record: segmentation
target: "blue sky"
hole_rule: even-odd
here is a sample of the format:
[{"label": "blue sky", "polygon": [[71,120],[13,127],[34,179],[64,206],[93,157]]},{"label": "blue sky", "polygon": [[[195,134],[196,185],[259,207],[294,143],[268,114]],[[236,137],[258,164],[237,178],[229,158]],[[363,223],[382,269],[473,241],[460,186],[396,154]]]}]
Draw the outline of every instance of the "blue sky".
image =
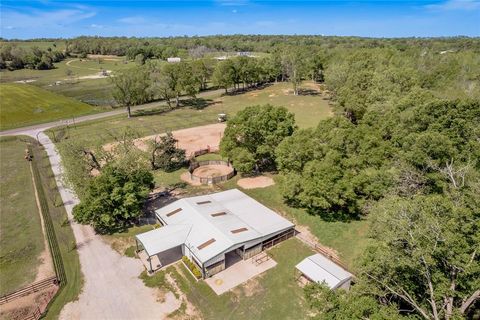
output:
[{"label": "blue sky", "polygon": [[6,38],[73,37],[81,35],[118,36],[162,36],[232,34],[298,34],[347,35],[377,37],[432,36],[454,36],[459,35],[480,36],[480,0],[371,1],[266,1],[244,0],[178,1],[57,1],[43,0],[39,1],[1,0],[0,9],[0,36]]}]

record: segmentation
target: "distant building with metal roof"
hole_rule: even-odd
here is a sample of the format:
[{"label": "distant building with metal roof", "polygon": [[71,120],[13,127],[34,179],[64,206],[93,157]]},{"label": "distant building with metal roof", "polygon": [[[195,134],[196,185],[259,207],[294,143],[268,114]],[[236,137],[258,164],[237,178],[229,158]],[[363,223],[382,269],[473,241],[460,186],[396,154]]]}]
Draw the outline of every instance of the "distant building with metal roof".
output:
[{"label": "distant building with metal roof", "polygon": [[[162,223],[163,227],[136,236],[137,243],[142,245],[149,258],[176,247],[186,256],[198,266],[205,278],[225,269],[227,256],[228,253],[234,253],[244,259],[249,258],[263,250],[265,243],[284,235],[294,233],[294,224],[252,198],[236,189],[211,194],[181,199],[174,202],[155,211],[158,220]],[[150,271],[154,270],[150,261]]]},{"label": "distant building with metal roof", "polygon": [[329,288],[333,289],[342,288],[348,290],[352,279],[353,275],[326,257],[320,254],[316,254],[306,258],[296,265],[296,269],[300,271],[308,280],[318,283],[325,283]]}]

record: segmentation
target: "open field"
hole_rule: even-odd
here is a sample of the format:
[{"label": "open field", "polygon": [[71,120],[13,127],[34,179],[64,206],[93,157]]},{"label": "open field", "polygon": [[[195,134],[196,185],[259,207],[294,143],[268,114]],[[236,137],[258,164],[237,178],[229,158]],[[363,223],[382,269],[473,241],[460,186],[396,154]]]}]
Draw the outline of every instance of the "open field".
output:
[{"label": "open field", "polygon": [[28,49],[35,47],[37,47],[42,50],[45,50],[49,48],[55,49],[60,51],[64,51],[66,47],[66,45],[65,41],[61,40],[57,41],[7,41],[9,42],[0,41],[0,46],[11,44],[19,48]]},{"label": "open field", "polygon": [[[108,70],[113,72],[126,69],[131,67],[135,64],[131,62],[124,63],[124,58],[119,56],[119,60],[113,59],[81,59],[71,58],[55,64],[55,69],[47,70],[36,70],[24,69],[12,71],[4,70],[0,71],[0,83],[11,82],[26,81],[30,84],[91,104],[101,106],[108,106],[114,104],[111,94],[111,83],[106,78],[97,78],[98,73],[102,70]],[[58,85],[55,83],[59,81]]]},{"label": "open field", "polygon": [[39,212],[36,204],[29,162],[24,159],[26,143],[21,141],[22,137],[0,138],[0,171],[1,175],[0,196],[1,217],[0,232],[0,295],[16,290],[34,281],[40,261],[38,259],[44,248],[44,239],[42,231]]},{"label": "open field", "polygon": [[[202,98],[195,104],[184,102],[185,106],[170,111],[164,103],[150,110],[134,111],[134,117],[127,119],[125,114],[78,124],[75,128],[69,128],[69,137],[83,141],[85,145],[105,144],[113,140],[112,135],[120,135],[128,128],[132,128],[141,136],[152,135],[169,131],[215,123],[219,113],[225,113],[230,117],[234,116],[237,112],[251,105],[257,105],[269,103],[274,105],[287,107],[291,112],[295,113],[296,123],[301,128],[316,126],[319,121],[331,116],[331,110],[327,100],[321,95],[303,95],[295,96],[290,93],[290,83],[277,83],[262,89],[254,90],[244,93],[231,96],[212,95],[207,98]],[[306,81],[305,87],[313,85]],[[65,129],[56,129],[57,133]]]},{"label": "open field", "polygon": [[3,130],[45,122],[92,113],[97,110],[91,106],[81,102],[59,95],[50,92],[34,86],[26,84],[0,84],[0,99],[1,103],[0,126],[0,130]]},{"label": "open field", "polygon": [[[155,286],[172,289],[170,284],[165,281],[166,275],[175,281],[179,296],[185,296],[191,306],[184,306],[174,313],[180,318],[187,317],[211,319],[307,319],[307,309],[303,296],[303,290],[296,282],[294,278],[294,266],[304,258],[313,253],[310,249],[296,239],[289,239],[272,248],[268,252],[277,263],[275,267],[239,286],[219,296],[203,281],[196,281],[182,264],[177,264],[157,273],[154,277],[148,279],[148,286]],[[193,309],[193,314],[188,314],[189,309]]]}]

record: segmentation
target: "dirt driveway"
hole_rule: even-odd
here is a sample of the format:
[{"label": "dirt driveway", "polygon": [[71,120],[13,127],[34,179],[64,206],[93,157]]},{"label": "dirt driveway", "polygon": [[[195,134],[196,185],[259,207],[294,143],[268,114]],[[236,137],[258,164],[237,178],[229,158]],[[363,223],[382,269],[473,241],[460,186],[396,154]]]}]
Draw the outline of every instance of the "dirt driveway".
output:
[{"label": "dirt driveway", "polygon": [[81,265],[81,269],[84,276],[84,286],[78,300],[67,304],[60,314],[60,319],[156,319],[163,318],[180,307],[181,303],[172,293],[168,293],[162,297],[162,301],[159,301],[159,294],[157,290],[146,287],[138,277],[144,269],[139,260],[122,256],[116,252],[97,235],[90,226],[85,226],[73,222],[72,209],[78,200],[75,194],[65,186],[62,179],[63,171],[59,155],[50,139],[42,131],[39,135],[40,140],[45,146],[60,193],[70,220],[77,244]]}]

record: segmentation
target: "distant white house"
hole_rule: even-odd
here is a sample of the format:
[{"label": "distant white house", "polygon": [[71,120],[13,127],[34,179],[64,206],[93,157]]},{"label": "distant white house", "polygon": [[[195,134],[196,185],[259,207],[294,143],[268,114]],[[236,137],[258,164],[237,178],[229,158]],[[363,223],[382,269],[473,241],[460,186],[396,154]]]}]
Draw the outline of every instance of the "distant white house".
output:
[{"label": "distant white house", "polygon": [[175,250],[181,255],[187,256],[201,271],[203,278],[209,277],[223,270],[235,260],[240,259],[246,260],[262,251],[268,247],[294,235],[294,224],[235,188],[231,190],[200,196],[180,199],[155,211],[156,216],[163,226],[159,228],[136,236],[137,245],[144,248],[138,252],[146,255],[147,267],[151,273],[166,264],[166,255]]},{"label": "distant white house", "polygon": [[181,62],[181,58],[179,57],[169,57],[168,59],[167,57],[167,62],[172,63],[176,63]]},{"label": "distant white house", "polygon": [[296,269],[300,271],[304,277],[313,282],[320,283],[325,283],[331,290],[341,288],[347,290],[349,289],[353,275],[321,254],[316,254],[306,258],[296,265]]}]

